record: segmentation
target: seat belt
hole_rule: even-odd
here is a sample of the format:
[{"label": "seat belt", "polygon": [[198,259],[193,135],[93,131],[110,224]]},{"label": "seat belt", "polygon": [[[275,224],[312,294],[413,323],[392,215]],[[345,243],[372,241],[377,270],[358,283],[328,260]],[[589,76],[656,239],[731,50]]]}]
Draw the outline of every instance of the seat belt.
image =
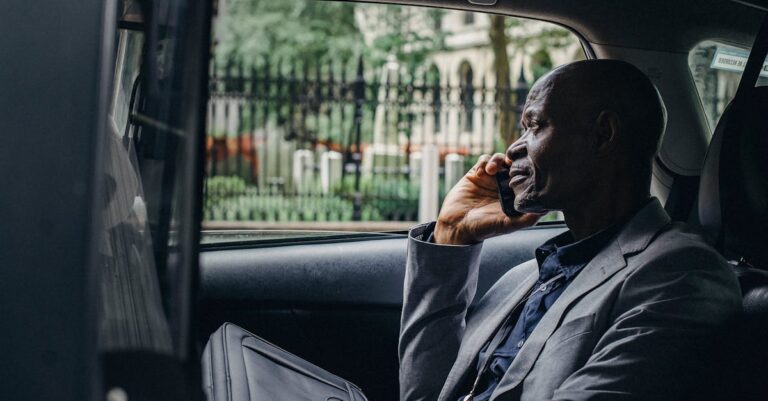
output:
[{"label": "seat belt", "polygon": [[696,209],[695,205],[699,188],[700,177],[698,175],[694,176],[687,176],[678,174],[670,170],[656,157],[656,163],[664,172],[672,177],[672,183],[666,200],[664,204],[664,209],[670,217],[672,221],[688,222],[692,214]]}]

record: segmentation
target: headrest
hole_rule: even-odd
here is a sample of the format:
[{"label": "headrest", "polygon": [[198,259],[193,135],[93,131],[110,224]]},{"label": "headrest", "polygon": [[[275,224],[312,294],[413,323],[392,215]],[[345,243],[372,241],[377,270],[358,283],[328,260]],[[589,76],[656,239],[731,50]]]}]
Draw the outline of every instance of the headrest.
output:
[{"label": "headrest", "polygon": [[732,258],[743,258],[755,267],[768,267],[768,87],[756,87],[747,89],[729,105],[719,121],[706,156],[701,176],[699,196],[699,219],[706,232],[725,255]]}]

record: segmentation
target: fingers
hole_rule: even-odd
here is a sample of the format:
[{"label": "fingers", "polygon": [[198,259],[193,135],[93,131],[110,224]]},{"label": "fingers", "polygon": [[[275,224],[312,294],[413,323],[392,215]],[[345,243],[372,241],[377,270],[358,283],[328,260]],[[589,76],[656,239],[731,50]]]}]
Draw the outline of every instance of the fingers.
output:
[{"label": "fingers", "polygon": [[487,154],[482,154],[478,159],[477,163],[475,165],[472,170],[476,176],[481,176],[485,174],[486,165],[491,158],[491,156]]},{"label": "fingers", "polygon": [[501,153],[497,153],[491,156],[489,161],[485,165],[485,173],[489,175],[494,175],[499,172],[509,167],[508,161],[505,155]]}]

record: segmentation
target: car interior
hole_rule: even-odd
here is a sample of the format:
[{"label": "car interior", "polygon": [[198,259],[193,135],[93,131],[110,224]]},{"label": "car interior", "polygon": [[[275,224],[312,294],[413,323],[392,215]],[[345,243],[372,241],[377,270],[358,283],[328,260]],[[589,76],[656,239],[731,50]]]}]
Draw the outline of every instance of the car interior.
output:
[{"label": "car interior", "polygon": [[[688,65],[688,51],[700,41],[714,39],[749,48],[765,12],[736,2],[707,1],[651,2],[504,2],[488,7],[459,1],[397,3],[500,13],[555,22],[578,34],[588,57],[622,59],[637,65],[651,77],[661,93],[668,109],[669,121],[654,173],[654,194],[662,199],[673,219],[701,223],[716,238],[720,238],[720,248],[732,261],[744,257],[736,268],[744,293],[745,319],[741,324],[740,339],[729,338],[727,362],[734,370],[741,396],[732,399],[763,399],[768,392],[764,367],[768,292],[768,274],[763,270],[766,209],[765,159],[757,153],[766,149],[767,122],[759,109],[767,106],[760,86],[743,98],[744,112],[731,105],[716,127],[708,127]],[[371,400],[397,400],[397,345],[406,241],[403,234],[350,242],[322,240],[267,246],[204,247],[201,251],[201,339],[225,322],[232,322],[360,386]],[[540,226],[486,241],[483,250],[477,299],[509,268],[529,259],[538,245],[566,229],[563,223]],[[732,143],[720,139],[740,137]]]},{"label": "car interior", "polygon": [[[70,106],[49,108],[60,113],[59,124],[38,128],[47,135],[61,126],[74,133],[69,140],[89,155],[74,162],[76,148],[65,148],[71,153],[48,163],[53,166],[74,166],[72,176],[56,175],[36,164],[28,173],[62,187],[60,199],[28,189],[9,195],[1,217],[12,229],[33,221],[54,229],[3,244],[21,260],[36,252],[21,253],[24,241],[45,240],[60,253],[41,253],[34,262],[43,267],[60,257],[82,282],[65,295],[60,285],[73,279],[63,273],[47,276],[19,267],[0,286],[0,293],[14,294],[17,280],[41,280],[22,298],[9,298],[9,324],[19,328],[0,345],[32,351],[35,357],[11,355],[9,365],[20,366],[7,374],[13,399],[56,399],[106,399],[111,401],[165,399],[202,399],[202,376],[215,374],[199,362],[210,336],[225,323],[233,323],[296,356],[357,385],[370,401],[398,400],[398,340],[408,231],[395,231],[200,242],[209,233],[202,228],[205,172],[207,99],[211,86],[209,71],[213,50],[211,27],[224,0],[206,2],[115,0],[86,15],[106,23],[83,26],[82,38],[105,32],[102,42],[62,37],[93,49],[92,67],[78,72],[99,80],[87,89],[93,96],[75,103],[73,67],[61,76],[71,84],[57,89]],[[380,0],[373,3],[497,14],[549,22],[571,31],[580,41],[586,58],[626,60],[643,70],[656,85],[667,107],[668,123],[654,167],[651,193],[661,200],[672,219],[698,226],[732,265],[742,287],[744,313],[723,331],[717,353],[721,375],[713,379],[713,399],[768,400],[768,167],[768,91],[764,63],[768,49],[768,2],[761,0],[610,1],[606,0]],[[710,122],[688,62],[691,49],[704,41],[715,41],[751,52],[735,95],[714,125]],[[564,221],[554,221],[488,240],[483,245],[476,301],[509,269],[532,258],[537,246],[567,229]],[[37,216],[21,208],[30,198],[63,203],[49,209],[51,215],[66,215],[75,230],[56,229],[56,217]],[[22,72],[24,61],[44,60],[54,69],[53,55],[33,47],[25,40],[11,48],[24,55],[9,65]],[[52,327],[62,334],[55,344],[76,340],[80,346],[55,352],[32,342]],[[85,372],[78,391],[54,386],[58,373]],[[40,23],[56,24],[56,6],[42,14]],[[64,138],[58,148],[29,143],[54,155],[66,146]],[[27,324],[29,310],[46,307],[33,324]],[[59,305],[40,305],[39,299],[56,295]],[[14,187],[27,188],[26,178],[9,177]],[[71,119],[88,117],[87,124],[65,125]],[[20,123],[0,132],[15,132],[29,127]],[[16,85],[37,88],[40,84],[19,79]],[[62,256],[75,249],[79,259],[70,261]],[[101,374],[99,391],[88,378]],[[62,209],[77,206],[85,208],[79,215]],[[8,148],[0,159],[11,160],[15,152]],[[29,372],[38,368],[47,374],[30,378]],[[37,75],[56,82],[51,71]],[[98,368],[81,368],[91,358]],[[60,310],[67,301],[74,305],[64,313]]]}]

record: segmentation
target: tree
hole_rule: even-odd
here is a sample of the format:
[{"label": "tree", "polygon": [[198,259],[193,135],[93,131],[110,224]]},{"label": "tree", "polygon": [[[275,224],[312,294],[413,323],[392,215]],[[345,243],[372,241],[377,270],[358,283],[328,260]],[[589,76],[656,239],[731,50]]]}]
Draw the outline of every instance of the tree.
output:
[{"label": "tree", "polygon": [[[444,10],[432,9],[426,11],[426,22],[422,11],[411,7],[308,0],[229,0],[216,25],[216,59],[220,66],[232,62],[243,62],[247,65],[256,64],[267,58],[291,61],[295,60],[313,62],[319,59],[346,60],[363,55],[368,66],[380,67],[391,54],[409,71],[423,64],[430,53],[443,47],[443,37],[442,32],[425,30],[425,23],[430,23],[434,26],[444,14]],[[366,47],[364,38],[358,26],[361,22],[366,24],[366,31],[375,33],[371,45]]]},{"label": "tree", "polygon": [[511,144],[516,139],[514,136],[514,110],[512,106],[509,58],[507,50],[509,43],[509,39],[506,29],[506,17],[494,14],[490,16],[490,21],[489,36],[494,58],[493,64],[496,81],[496,99],[499,109],[498,123],[499,129],[499,136],[503,143],[507,145]]},{"label": "tree", "polygon": [[[507,147],[517,139],[515,111],[512,95],[508,48],[512,46],[516,51],[531,54],[533,67],[534,81],[552,69],[552,62],[546,49],[555,49],[570,46],[574,39],[570,32],[557,26],[547,26],[540,29],[525,29],[528,22],[524,20],[498,15],[490,15],[491,23],[489,29],[489,37],[494,56],[493,66],[496,79],[497,102],[499,106],[499,138]],[[514,36],[509,33],[510,29],[516,29]]]},{"label": "tree", "polygon": [[261,0],[230,0],[217,22],[216,43],[216,57],[220,65],[231,61],[243,62],[247,65],[257,64],[265,59],[278,60],[306,60],[311,62],[321,58],[348,59],[361,52],[361,36],[355,24],[355,4],[343,2],[329,2],[306,0],[283,1]]},{"label": "tree", "polygon": [[378,67],[384,64],[390,56],[395,56],[396,60],[409,72],[424,66],[430,54],[445,48],[443,31],[439,29],[440,22],[445,11],[440,9],[426,9],[389,5],[361,5],[356,9],[366,16],[365,23],[369,31],[375,32],[371,45],[365,54],[369,62],[374,66]]}]

